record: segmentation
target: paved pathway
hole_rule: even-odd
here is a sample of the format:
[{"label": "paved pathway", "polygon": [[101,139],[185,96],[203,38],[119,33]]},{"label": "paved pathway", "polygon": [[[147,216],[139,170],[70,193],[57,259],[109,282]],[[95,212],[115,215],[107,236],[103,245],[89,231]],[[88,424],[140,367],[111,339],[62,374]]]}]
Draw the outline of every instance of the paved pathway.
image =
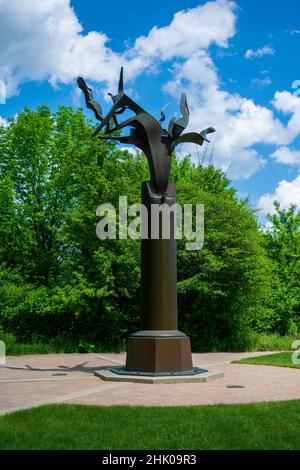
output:
[{"label": "paved pathway", "polygon": [[[265,366],[230,364],[234,360],[266,353],[208,353],[206,354],[193,354],[194,366],[205,367],[210,370],[223,371],[226,375],[221,379],[207,383],[157,384],[142,384],[107,382],[101,380],[93,375],[94,370],[124,363],[126,354],[62,354],[7,357],[7,365],[0,367],[0,414],[48,403],[76,403],[96,405],[116,405],[120,404],[139,405],[156,405],[161,406],[211,404],[222,403],[248,403],[252,402],[300,399],[300,371],[296,369]],[[231,385],[239,385],[244,388],[227,388]]]}]

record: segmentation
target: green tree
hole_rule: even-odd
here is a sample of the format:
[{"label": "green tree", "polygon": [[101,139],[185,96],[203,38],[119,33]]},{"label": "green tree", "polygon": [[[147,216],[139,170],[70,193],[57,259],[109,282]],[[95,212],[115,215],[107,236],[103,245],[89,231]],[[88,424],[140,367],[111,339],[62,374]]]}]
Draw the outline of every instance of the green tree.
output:
[{"label": "green tree", "polygon": [[132,203],[137,201],[135,195],[139,190],[139,178],[147,171],[140,158],[132,159],[128,152],[117,152],[114,146],[92,138],[92,127],[86,123],[81,111],[75,112],[70,108],[61,108],[53,116],[47,107],[42,106],[36,112],[26,109],[6,128],[1,129],[0,150],[1,171],[0,186],[1,215],[0,234],[1,238],[0,261],[2,268],[2,284],[0,288],[0,302],[2,323],[23,341],[29,341],[35,338],[45,340],[59,336],[73,339],[76,343],[83,337],[87,341],[102,341],[109,344],[123,342],[132,321],[131,317],[137,315],[139,267],[138,262],[138,243],[100,242],[95,235],[97,205],[104,202],[118,203],[118,194],[127,194]]},{"label": "green tree", "polygon": [[277,314],[277,328],[281,333],[296,334],[300,326],[300,214],[295,204],[286,210],[280,207],[280,203],[274,202],[275,214],[268,215],[269,227],[265,234],[265,243],[269,256],[274,262],[274,289],[273,306],[274,310]]},{"label": "green tree", "polygon": [[[129,333],[139,328],[140,243],[134,240],[98,240],[95,233],[97,221],[96,210],[100,204],[109,202],[117,207],[119,195],[127,195],[129,205],[140,201],[140,183],[149,177],[146,159],[143,155],[118,150],[115,145],[92,138],[93,125],[78,111],[63,106],[54,115],[43,105],[36,111],[26,109],[0,131],[0,329],[14,335],[18,341],[54,341],[107,348],[123,346]],[[180,328],[190,334],[194,349],[239,349],[246,344],[249,328],[264,331],[275,330],[278,312],[272,306],[272,263],[266,255],[262,236],[255,219],[255,214],[246,201],[239,201],[225,174],[211,166],[193,165],[189,157],[181,159],[174,155],[172,162],[172,179],[176,180],[178,203],[205,204],[205,244],[201,251],[188,252],[185,248],[185,240],[178,241],[178,283]]]},{"label": "green tree", "polygon": [[203,249],[196,251],[186,251],[184,239],[178,246],[178,263],[180,320],[183,330],[189,333],[193,341],[194,347],[201,350],[214,348],[225,349],[244,348],[247,344],[249,328],[266,331],[273,320],[274,313],[268,306],[270,295],[271,266],[262,244],[262,238],[252,209],[248,207],[247,201],[238,201],[235,190],[230,185],[230,181],[222,171],[215,169],[211,164],[207,167],[193,166],[188,158],[176,163],[178,201],[182,204],[189,203],[203,203],[205,212],[205,237]]}]

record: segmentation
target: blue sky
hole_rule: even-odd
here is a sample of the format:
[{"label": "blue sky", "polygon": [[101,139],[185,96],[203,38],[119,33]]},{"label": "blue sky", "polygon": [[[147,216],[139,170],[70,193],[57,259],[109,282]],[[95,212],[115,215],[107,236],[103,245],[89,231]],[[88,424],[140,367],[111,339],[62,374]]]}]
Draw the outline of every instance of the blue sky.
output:
[{"label": "blue sky", "polygon": [[[300,3],[296,0],[238,0],[234,2],[226,0],[204,1],[184,0],[160,1],[156,0],[143,4],[137,0],[106,2],[91,0],[0,0],[0,36],[2,47],[0,53],[0,79],[6,86],[6,102],[0,105],[0,123],[17,113],[25,106],[33,108],[44,102],[55,111],[59,105],[85,106],[83,100],[76,88],[76,77],[82,74],[93,87],[95,96],[108,108],[107,91],[115,91],[119,67],[124,65],[126,91],[157,117],[164,103],[169,103],[167,118],[178,112],[179,97],[182,91],[186,91],[191,112],[190,129],[199,130],[212,125],[217,129],[214,139],[214,163],[228,172],[241,196],[249,195],[253,206],[260,208],[262,215],[272,209],[272,202],[275,197],[286,207],[292,202],[300,205],[300,95],[291,84],[300,79],[299,55],[300,39]],[[182,155],[188,151],[196,158],[195,146],[181,148]]]}]

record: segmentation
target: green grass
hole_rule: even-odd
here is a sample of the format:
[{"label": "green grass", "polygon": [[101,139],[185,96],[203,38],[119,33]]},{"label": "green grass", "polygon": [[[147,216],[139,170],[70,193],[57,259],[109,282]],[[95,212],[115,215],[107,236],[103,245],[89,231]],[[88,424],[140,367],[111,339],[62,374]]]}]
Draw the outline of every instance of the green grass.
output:
[{"label": "green grass", "polygon": [[208,352],[214,351],[215,352],[219,351],[222,352],[226,351],[228,352],[271,351],[286,351],[291,349],[293,342],[300,337],[288,335],[282,336],[276,333],[260,333],[250,330],[246,330],[246,331],[234,337],[225,338],[222,340],[216,340],[218,341],[216,345],[212,344]]},{"label": "green grass", "polygon": [[103,407],[76,405],[50,405],[18,412],[0,417],[0,449],[46,449],[99,449],[113,450],[138,449],[171,450],[206,449],[300,449],[300,401],[287,401],[289,402],[266,403],[239,405],[223,405],[188,407],[133,407],[123,406]]},{"label": "green grass", "polygon": [[50,344],[37,343],[33,344],[13,343],[11,344],[7,344],[6,354],[9,355],[15,356],[16,355],[39,354],[48,354],[61,352],[65,352],[62,348],[58,348]]},{"label": "green grass", "polygon": [[283,352],[280,353],[249,358],[244,359],[236,361],[233,361],[234,363],[251,364],[271,366],[284,367],[296,368],[300,369],[300,364],[294,364],[292,361],[292,352]]},{"label": "green grass", "polygon": [[112,352],[122,352],[123,348],[109,348],[102,345],[91,345],[86,343],[80,344],[71,343],[61,341],[59,342],[51,342],[47,344],[38,342],[36,343],[6,343],[6,354],[12,356],[38,354],[70,353],[80,353],[93,352],[97,353]]},{"label": "green grass", "polygon": [[[109,352],[121,352],[125,350],[126,345],[119,344],[119,347],[113,346],[109,347],[100,343],[98,344],[90,344],[84,341],[77,343],[73,341],[59,338],[51,341],[47,344],[39,342],[29,343],[20,343],[8,340],[6,341],[7,351],[7,355],[45,354],[56,353],[94,352],[100,353]],[[276,334],[265,334],[250,331],[242,338],[236,338],[235,343],[221,342],[204,350],[197,349],[196,344],[193,348],[195,352],[226,352],[259,351],[285,351],[290,349],[293,341],[298,338],[291,336],[280,336]],[[0,333],[0,339],[6,339],[2,338]]]},{"label": "green grass", "polygon": [[246,337],[244,344],[243,351],[287,351],[291,349],[293,342],[300,338],[297,336],[282,336],[278,334],[274,333],[269,333],[269,334],[250,331]]}]

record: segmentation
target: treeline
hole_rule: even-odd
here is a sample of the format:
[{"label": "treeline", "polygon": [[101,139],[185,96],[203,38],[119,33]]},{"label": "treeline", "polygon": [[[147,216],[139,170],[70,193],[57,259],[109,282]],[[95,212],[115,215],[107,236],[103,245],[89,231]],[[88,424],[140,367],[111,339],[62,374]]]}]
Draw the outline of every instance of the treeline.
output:
[{"label": "treeline", "polygon": [[[119,150],[114,145],[92,138],[92,123],[86,121],[81,111],[63,107],[54,115],[43,105],[36,112],[26,109],[6,127],[0,129],[0,338],[10,342],[36,342],[60,344],[63,349],[73,350],[79,347],[83,350],[123,348],[128,335],[139,328],[140,243],[134,240],[99,240],[96,236],[96,208],[102,203],[110,202],[118,207],[119,195],[127,195],[129,204],[139,202],[141,181],[149,178],[146,157]],[[270,227],[268,231],[259,229],[255,213],[246,200],[239,200],[226,175],[212,166],[193,165],[189,158],[179,159],[174,155],[172,166],[172,179],[177,183],[177,199],[179,203],[205,204],[205,244],[201,251],[185,251],[185,240],[178,241],[178,292],[180,329],[190,335],[194,350],[246,349],[259,333],[296,335],[300,325],[300,217],[295,206],[284,212],[277,204],[275,215],[269,217]]]}]

